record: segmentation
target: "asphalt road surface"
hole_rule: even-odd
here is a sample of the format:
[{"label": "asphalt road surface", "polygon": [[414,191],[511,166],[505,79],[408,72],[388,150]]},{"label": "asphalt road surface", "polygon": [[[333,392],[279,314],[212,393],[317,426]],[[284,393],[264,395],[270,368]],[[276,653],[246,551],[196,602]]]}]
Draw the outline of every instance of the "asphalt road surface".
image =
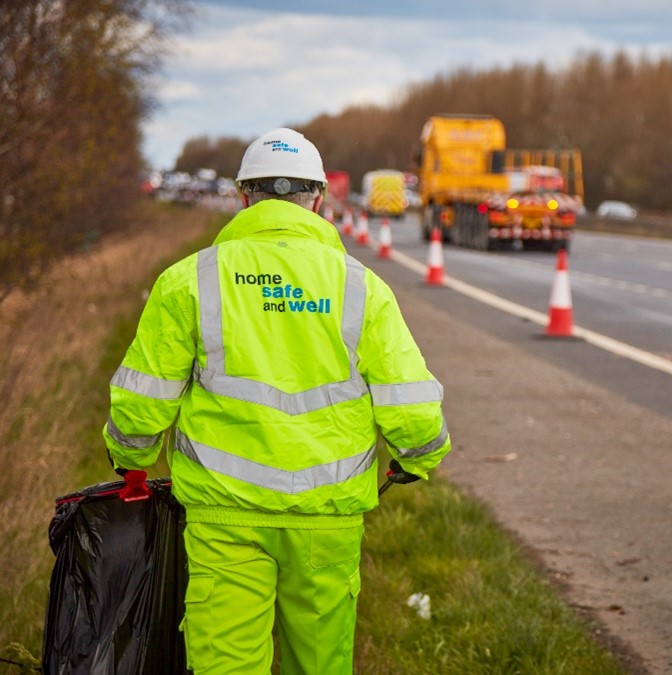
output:
[{"label": "asphalt road surface", "polygon": [[445,387],[445,411],[455,448],[440,469],[449,479],[491,506],[497,519],[537,553],[547,573],[566,585],[569,603],[599,619],[608,634],[634,652],[628,663],[632,673],[672,674],[672,557],[670,477],[672,473],[672,372],[665,369],[670,351],[672,302],[670,243],[579,233],[569,258],[575,321],[587,329],[637,349],[634,355],[652,354],[651,365],[587,339],[545,338],[539,318],[547,312],[555,264],[554,255],[519,252],[492,254],[444,248],[445,274],[538,313],[531,318],[476,300],[477,294],[461,292],[460,287],[428,285],[423,277],[429,250],[411,222],[392,222],[393,250],[402,254],[398,260],[378,258],[373,221],[370,247],[345,238],[348,250],[384,278],[394,288],[404,315],[432,370]]}]

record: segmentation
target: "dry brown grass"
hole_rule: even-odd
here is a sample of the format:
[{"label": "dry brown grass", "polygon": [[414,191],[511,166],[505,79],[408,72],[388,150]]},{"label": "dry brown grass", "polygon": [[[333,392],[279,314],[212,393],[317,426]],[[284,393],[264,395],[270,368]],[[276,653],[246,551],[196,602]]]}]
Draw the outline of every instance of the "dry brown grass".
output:
[{"label": "dry brown grass", "polygon": [[[15,292],[0,305],[0,521],[0,539],[3,543],[0,582],[0,648],[12,641],[22,642],[34,652],[40,643],[49,571],[54,564],[46,536],[55,497],[82,487],[74,482],[78,467],[85,459],[75,440],[87,406],[86,382],[98,367],[102,346],[117,318],[139,304],[147,275],[182,246],[205,232],[214,215],[205,211],[167,209],[148,204],[141,220],[131,233],[110,239],[103,244],[58,264],[35,292],[29,294]],[[91,449],[91,462],[101,463],[101,480],[111,480],[101,444]]]}]

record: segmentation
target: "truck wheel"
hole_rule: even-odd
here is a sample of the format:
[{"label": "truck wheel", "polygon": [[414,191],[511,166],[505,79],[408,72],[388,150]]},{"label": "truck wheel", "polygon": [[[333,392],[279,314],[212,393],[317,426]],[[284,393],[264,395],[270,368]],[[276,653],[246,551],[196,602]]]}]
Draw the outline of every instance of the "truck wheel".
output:
[{"label": "truck wheel", "polygon": [[487,214],[481,214],[476,211],[475,216],[476,237],[475,238],[475,248],[482,251],[487,251],[489,247],[489,226]]},{"label": "truck wheel", "polygon": [[463,209],[462,232],[463,247],[474,249],[475,229],[474,231],[475,223],[475,218],[474,220],[475,211],[471,205],[464,205]]},{"label": "truck wheel", "polygon": [[489,241],[489,231],[487,215],[479,213],[476,206],[471,204],[461,204],[456,212],[456,224],[459,223],[458,227],[460,246],[476,250],[487,250]]},{"label": "truck wheel", "polygon": [[466,246],[466,235],[465,231],[466,227],[465,219],[466,221],[465,205],[461,204],[455,204],[454,209],[454,219],[452,227],[450,228],[451,232],[451,243],[456,246],[461,247]]},{"label": "truck wheel", "polygon": [[425,207],[423,211],[423,217],[421,223],[421,236],[424,241],[429,241],[431,237],[431,233],[434,226],[435,216],[434,206],[430,205]]}]

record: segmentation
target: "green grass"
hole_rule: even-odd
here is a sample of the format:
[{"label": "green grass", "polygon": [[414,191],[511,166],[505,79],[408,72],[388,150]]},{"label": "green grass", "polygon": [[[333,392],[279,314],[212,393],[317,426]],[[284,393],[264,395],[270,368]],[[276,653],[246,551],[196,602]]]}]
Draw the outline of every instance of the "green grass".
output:
[{"label": "green grass", "polygon": [[[533,563],[524,556],[511,536],[498,527],[485,505],[464,497],[457,488],[439,479],[429,483],[393,487],[382,496],[380,508],[367,516],[362,568],[363,585],[358,622],[356,672],[362,675],[391,674],[519,674],[542,675],[577,674],[603,675],[624,673],[614,657],[590,637],[592,626],[577,616],[562,600],[558,590],[542,577]],[[431,619],[422,619],[406,602],[413,593],[428,594],[431,604]]]},{"label": "green grass", "polygon": [[[624,672],[613,657],[590,638],[592,626],[579,619],[562,600],[557,589],[545,580],[521,552],[513,538],[499,528],[484,505],[463,496],[457,488],[437,478],[428,483],[392,487],[382,498],[380,508],[367,515],[362,564],[363,589],[360,596],[354,672],[360,675],[508,674],[551,675],[561,674],[614,675]],[[77,415],[76,445],[81,457],[73,483],[83,485],[114,479],[102,449],[101,430],[108,413],[108,383],[133,337],[143,302],[139,300],[136,307],[113,325],[95,376],[87,382],[77,382],[88,390],[87,407]],[[11,604],[12,633],[35,654],[39,654],[49,570],[42,564],[40,573],[12,598],[2,598],[3,603]],[[432,615],[427,621],[405,604],[410,595],[418,592],[430,595]],[[210,243],[221,221],[206,236],[175,253],[174,261]],[[63,372],[72,371],[72,364],[55,364],[57,388]],[[171,260],[167,261],[147,277],[148,285]],[[0,673],[19,672],[17,668],[0,663]],[[43,540],[46,534],[38,527],[33,534],[35,541]],[[162,463],[151,475],[166,475],[167,469]],[[0,643],[0,657],[9,655],[8,645]],[[92,447],[102,450],[92,459]]]}]

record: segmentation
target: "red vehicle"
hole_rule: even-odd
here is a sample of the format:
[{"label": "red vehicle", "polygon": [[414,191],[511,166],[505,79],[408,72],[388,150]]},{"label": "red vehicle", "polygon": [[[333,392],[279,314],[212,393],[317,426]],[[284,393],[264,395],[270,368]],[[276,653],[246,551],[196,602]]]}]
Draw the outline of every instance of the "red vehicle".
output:
[{"label": "red vehicle", "polygon": [[350,191],[350,177],[348,172],[340,170],[335,170],[331,171],[325,171],[327,182],[327,189],[324,201],[324,209],[331,207],[334,217],[341,218],[345,209],[349,205]]}]

